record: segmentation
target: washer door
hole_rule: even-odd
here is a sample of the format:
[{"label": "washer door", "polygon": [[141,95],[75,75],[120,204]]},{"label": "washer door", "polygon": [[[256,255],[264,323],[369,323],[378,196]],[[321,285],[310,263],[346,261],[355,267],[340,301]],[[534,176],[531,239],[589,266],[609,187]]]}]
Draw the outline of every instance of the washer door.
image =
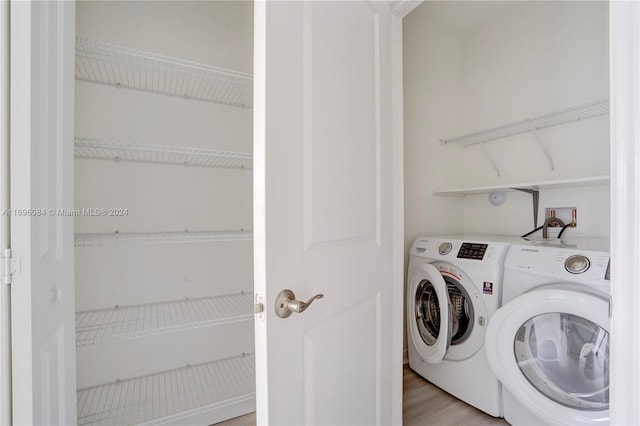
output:
[{"label": "washer door", "polygon": [[424,264],[417,268],[410,279],[410,286],[409,299],[407,304],[408,310],[408,320],[411,338],[415,348],[424,361],[431,364],[440,363],[444,358],[449,347],[454,326],[454,321],[446,284],[439,270],[430,264]]},{"label": "washer door", "polygon": [[479,286],[462,270],[450,264],[442,262],[435,262],[431,264],[438,269],[446,284],[452,313],[452,331],[449,348],[446,355],[446,359],[452,361],[461,361],[469,358],[479,351],[484,349],[485,335],[488,323],[488,313],[484,298],[497,297],[499,295],[483,295]]},{"label": "washer door", "polygon": [[490,322],[486,337],[486,348],[489,362],[495,374],[516,400],[540,419],[553,424],[590,424],[609,423],[609,308],[607,299],[592,294],[558,288],[545,287],[520,296],[498,310]]}]

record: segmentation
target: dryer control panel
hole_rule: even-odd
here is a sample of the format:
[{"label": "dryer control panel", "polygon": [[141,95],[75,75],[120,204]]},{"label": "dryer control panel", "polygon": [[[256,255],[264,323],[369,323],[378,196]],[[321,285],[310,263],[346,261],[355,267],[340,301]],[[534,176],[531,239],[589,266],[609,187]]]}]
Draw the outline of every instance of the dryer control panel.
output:
[{"label": "dryer control panel", "polygon": [[558,280],[574,282],[608,285],[610,260],[609,252],[604,251],[582,250],[578,248],[562,247],[526,246],[513,245],[510,250],[505,260],[505,274],[510,271],[526,272],[527,276],[534,277],[539,281],[543,281],[542,277],[547,277],[551,280]]},{"label": "dryer control panel", "polygon": [[463,259],[471,259],[482,260],[484,256],[488,246],[488,244],[463,242],[458,252],[457,257]]}]

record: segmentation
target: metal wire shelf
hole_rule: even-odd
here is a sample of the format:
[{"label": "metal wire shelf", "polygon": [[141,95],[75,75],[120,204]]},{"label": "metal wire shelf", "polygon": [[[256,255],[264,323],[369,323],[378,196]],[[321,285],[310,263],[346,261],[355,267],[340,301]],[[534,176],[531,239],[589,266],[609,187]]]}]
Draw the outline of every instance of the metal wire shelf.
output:
[{"label": "metal wire shelf", "polygon": [[253,78],[250,74],[157,54],[116,45],[77,37],[76,42],[76,79],[120,87],[152,92],[234,106],[252,107]]},{"label": "metal wire shelf", "polygon": [[253,239],[253,231],[239,230],[241,231],[222,231],[192,232],[188,231],[182,232],[149,233],[83,233],[75,234],[75,247],[81,247],[112,245],[129,245],[150,244],[173,243],[202,242],[249,241]]},{"label": "metal wire shelf", "polygon": [[78,425],[112,425],[157,424],[180,420],[199,413],[224,407],[255,398],[255,358],[253,354],[239,356],[130,379],[78,390],[77,396],[78,418]]},{"label": "metal wire shelf", "polygon": [[609,112],[609,100],[601,100],[595,102],[584,104],[559,111],[525,119],[499,126],[453,138],[441,140],[441,144],[457,143],[463,145],[471,145],[538,130],[559,125],[608,114]]},{"label": "metal wire shelf", "polygon": [[120,161],[150,163],[171,164],[189,166],[246,169],[252,169],[252,154],[236,152],[213,150],[209,149],[134,143],[118,141],[83,138],[75,138],[74,149],[74,156],[79,158]]},{"label": "metal wire shelf", "polygon": [[76,347],[82,347],[97,344],[113,342],[198,328],[214,326],[249,320],[253,320],[253,297],[251,293],[242,293],[157,303],[126,306],[118,306],[114,308],[76,312]]}]

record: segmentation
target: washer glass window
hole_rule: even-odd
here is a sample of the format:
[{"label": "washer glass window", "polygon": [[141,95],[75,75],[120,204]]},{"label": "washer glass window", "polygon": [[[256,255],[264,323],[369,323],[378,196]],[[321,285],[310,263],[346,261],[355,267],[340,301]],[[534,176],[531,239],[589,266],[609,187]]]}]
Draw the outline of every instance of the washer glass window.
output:
[{"label": "washer glass window", "polygon": [[609,333],[598,325],[587,319],[567,313],[546,313],[534,317],[525,322],[519,329],[514,342],[514,355],[521,371],[527,379],[536,389],[555,402],[571,408],[590,411],[605,410],[609,408]]},{"label": "washer glass window", "polygon": [[471,334],[473,327],[474,311],[470,296],[461,284],[448,276],[443,276],[447,286],[448,293],[452,314],[453,312],[453,325],[451,345],[455,345],[463,343]]},{"label": "washer glass window", "polygon": [[[415,316],[418,329],[423,341],[429,346],[434,345],[437,341],[441,324],[440,306],[434,285],[428,280],[422,280],[416,289],[415,306]],[[450,315],[449,322],[449,327],[451,339],[451,345],[459,344],[465,341],[471,333],[473,326],[473,307],[468,294],[460,284],[447,276],[443,276],[447,286],[448,299]]]}]

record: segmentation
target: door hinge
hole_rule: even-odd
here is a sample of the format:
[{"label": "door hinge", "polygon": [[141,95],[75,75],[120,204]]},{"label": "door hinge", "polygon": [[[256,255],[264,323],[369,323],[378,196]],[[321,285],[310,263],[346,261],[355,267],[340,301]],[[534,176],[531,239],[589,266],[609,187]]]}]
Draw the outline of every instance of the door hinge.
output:
[{"label": "door hinge", "polygon": [[20,264],[19,259],[15,259],[12,257],[12,253],[11,249],[2,249],[0,252],[0,284],[11,284],[13,280],[13,275],[20,272]]}]

